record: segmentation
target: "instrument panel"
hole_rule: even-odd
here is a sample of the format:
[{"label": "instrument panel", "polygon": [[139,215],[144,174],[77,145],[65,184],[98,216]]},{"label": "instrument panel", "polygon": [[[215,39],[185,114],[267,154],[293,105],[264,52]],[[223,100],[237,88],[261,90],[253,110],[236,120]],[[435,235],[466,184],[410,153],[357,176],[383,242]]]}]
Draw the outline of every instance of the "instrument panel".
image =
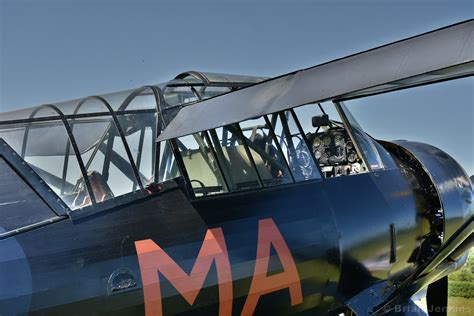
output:
[{"label": "instrument panel", "polygon": [[311,149],[322,170],[328,178],[329,177],[358,173],[360,170],[359,158],[355,146],[344,128],[332,128],[325,131],[317,133],[310,133],[306,135],[311,145]]},{"label": "instrument panel", "polygon": [[350,163],[354,163],[358,157],[352,142],[344,129],[332,129],[319,133],[309,135],[308,139],[312,145],[312,151],[321,166],[332,165],[330,166]]}]

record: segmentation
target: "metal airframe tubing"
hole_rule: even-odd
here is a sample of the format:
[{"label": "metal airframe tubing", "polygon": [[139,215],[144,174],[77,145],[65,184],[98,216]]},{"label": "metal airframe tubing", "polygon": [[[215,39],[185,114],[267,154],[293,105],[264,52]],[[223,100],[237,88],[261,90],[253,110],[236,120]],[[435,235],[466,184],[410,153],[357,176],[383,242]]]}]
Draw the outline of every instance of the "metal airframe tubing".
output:
[{"label": "metal airframe tubing", "polygon": [[70,143],[69,140],[66,146],[67,148],[67,153],[64,158],[63,168],[62,179],[61,187],[60,192],[61,195],[64,194],[64,190],[66,182],[68,166],[69,164],[69,151]]},{"label": "metal airframe tubing", "polygon": [[195,94],[199,101],[203,100],[202,99],[202,97],[198,91],[192,86],[190,88],[193,93]]},{"label": "metal airframe tubing", "polygon": [[[34,123],[57,121],[61,121],[64,127],[67,129],[69,140],[66,145],[66,151],[62,173],[61,193],[65,192],[65,184],[69,169],[71,146],[72,146],[78,162],[92,203],[97,202],[93,194],[87,174],[87,170],[93,158],[86,163],[82,159],[76,139],[73,132],[76,120],[82,118],[91,118],[104,117],[104,122],[112,117],[122,141],[134,174],[137,183],[143,191],[143,180],[138,169],[141,162],[135,162],[134,160],[123,129],[118,119],[118,115],[142,113],[154,113],[156,116],[156,123],[152,131],[153,137],[157,138],[166,125],[165,119],[162,112],[168,110],[162,107],[167,104],[163,98],[163,93],[160,87],[153,85],[149,85],[136,89],[130,93],[115,111],[105,98],[100,96],[93,96],[80,99],[74,109],[73,114],[64,114],[57,106],[53,104],[42,106],[35,110],[33,112],[28,119],[16,119],[0,122],[0,125],[11,125],[16,124],[25,125],[25,129],[23,145],[21,152],[22,157],[26,155],[29,131]],[[191,76],[202,82],[196,83],[190,82],[182,86],[189,86],[194,95],[200,100],[204,99],[198,91],[198,85],[203,90],[208,86],[246,86],[246,84],[236,83],[211,83],[205,75],[198,72],[186,72],[186,76]],[[128,105],[132,102],[134,98],[140,95],[149,88],[155,98],[155,109],[145,109],[127,110]],[[89,99],[94,99],[100,102],[106,107],[106,111],[79,114],[81,108]],[[159,172],[159,165],[160,145],[153,142],[152,152],[154,152],[156,159],[153,160],[153,166],[155,182],[158,182]],[[37,118],[34,118],[37,112],[46,106],[52,108],[59,115],[51,114]],[[111,121],[110,124],[100,141],[104,142],[107,136],[111,136]],[[91,157],[97,153],[99,146],[98,145]],[[175,85],[170,82],[166,87]],[[183,107],[187,104],[181,104],[177,107]],[[249,159],[253,160],[253,157],[249,153]],[[173,151],[176,160],[176,151]],[[181,166],[181,172],[185,171]],[[226,188],[230,189],[228,183]],[[257,169],[257,175],[260,176]],[[228,180],[224,177],[224,181]]]},{"label": "metal airframe tubing", "polygon": [[[141,131],[140,129],[139,143],[137,156],[136,161],[136,166],[139,171],[140,169],[142,156],[144,139],[145,133],[145,127],[142,127]],[[136,188],[136,184],[134,182],[133,186],[133,190],[134,192]]]},{"label": "metal airframe tubing", "polygon": [[[61,195],[63,192],[64,182],[66,181],[68,169],[69,161],[70,146],[70,142],[69,141],[66,145],[66,149],[63,167],[63,173],[62,177],[63,184],[61,190]],[[85,100],[81,100],[76,107],[73,112],[73,116],[75,117],[79,111],[82,106],[85,102]],[[85,167],[86,171],[89,167],[89,161],[91,161],[95,155],[96,154],[96,150],[92,153],[91,158],[88,162]],[[72,121],[70,125],[71,129],[71,133],[74,133],[73,132],[75,121],[77,119],[73,118]],[[100,143],[96,146],[98,147]]]},{"label": "metal airframe tubing", "polygon": [[[143,192],[143,186],[141,180],[140,174],[137,169],[132,155],[124,134],[123,130],[115,112],[112,108],[108,101],[104,98],[100,96],[90,96],[83,99],[80,103],[76,109],[77,110],[86,102],[91,99],[97,100],[103,104],[107,109],[109,114],[112,118],[114,122],[116,129],[118,132],[123,144],[133,172],[136,180],[142,192]],[[99,143],[91,157],[94,157],[99,148],[100,143],[104,141],[106,136],[112,131],[110,131],[111,123],[108,127],[109,131],[105,131]],[[131,95],[135,95],[134,96],[146,89],[140,89],[132,92]],[[128,100],[127,106],[133,98],[129,99],[130,95],[126,100]],[[87,167],[89,167],[92,160],[90,159],[88,163]]]},{"label": "metal airframe tubing", "polygon": [[[115,130],[108,133],[107,147],[104,156],[104,162],[103,166],[102,175],[104,178],[104,180],[108,182],[110,174],[110,169],[111,157],[115,140]],[[96,147],[100,150],[100,144]]]},{"label": "metal airframe tubing", "polygon": [[[213,129],[208,131],[208,135],[209,134],[212,141],[211,143],[214,145],[213,147],[219,162],[221,159],[224,163],[226,158],[222,149],[222,146],[227,143],[226,139],[225,142],[223,137],[222,144],[219,138],[215,129]],[[226,163],[225,170],[223,165],[222,167],[222,171],[223,177],[229,181],[232,185],[231,187],[229,183],[228,182],[228,186],[229,192],[236,191],[234,188],[234,184],[236,183],[234,180],[231,172],[229,172],[227,164]],[[228,134],[223,132],[223,136]]]},{"label": "metal airframe tubing", "polygon": [[298,129],[306,145],[308,150],[310,153],[311,158],[317,169],[322,180],[324,177],[322,171],[320,168],[319,162],[317,160],[313,152],[312,151],[312,144],[310,144],[303,129],[293,108],[289,109],[289,110],[291,114],[292,115]]},{"label": "metal airframe tubing", "polygon": [[[210,137],[209,138],[209,133],[208,131],[204,131],[205,135],[204,133],[205,138],[208,143],[212,153],[217,163],[219,170],[224,181],[224,183],[228,192],[231,192],[231,189],[228,183],[227,176],[226,178],[226,173],[224,173],[224,170],[220,162],[220,160],[217,154],[217,149],[215,149]],[[218,148],[222,151],[222,147]],[[226,158],[223,156],[222,154],[222,158]],[[232,181],[230,178],[229,181]]]},{"label": "metal airframe tubing", "polygon": [[176,139],[172,139],[168,140],[172,151],[175,157],[175,160],[178,166],[185,181],[185,187],[187,195],[190,197],[196,198],[194,191],[191,184],[189,174],[188,174],[183,160],[180,154],[177,142],[178,139],[174,138]]},{"label": "metal airframe tubing", "polygon": [[253,168],[255,170],[260,187],[264,187],[264,184],[260,174],[258,170],[254,159],[251,153],[247,143],[245,139],[245,137],[238,123],[237,123],[230,125],[235,127],[239,137],[242,139],[242,143],[248,156]]},{"label": "metal airframe tubing", "polygon": [[158,115],[158,119],[162,118],[161,119],[162,123],[164,124],[165,122],[161,114],[162,114],[162,103],[165,103],[163,99],[163,93],[161,89],[159,87],[155,86],[143,86],[151,89],[154,95],[155,99],[155,106],[156,112]]},{"label": "metal airframe tubing", "polygon": [[297,160],[296,153],[296,148],[293,141],[293,136],[289,128],[287,119],[284,112],[278,112],[282,126],[282,132],[286,135],[287,139],[287,147],[290,148],[290,155],[292,159]]},{"label": "metal airframe tubing", "polygon": [[159,166],[160,156],[161,144],[156,141],[163,128],[166,126],[164,119],[162,115],[162,101],[164,103],[162,90],[156,86],[144,86],[144,88],[149,88],[153,94],[155,99],[156,123],[153,130],[153,145],[152,152],[154,152],[154,158],[152,164],[152,170],[154,170],[154,183],[159,183]]},{"label": "metal airframe tubing", "polygon": [[[27,125],[31,123],[48,122],[56,120],[60,120],[60,116],[58,115],[56,116],[48,116],[36,118],[18,119],[11,120],[5,121],[0,121],[0,126],[15,125],[20,125],[22,124]],[[69,114],[62,114],[68,120],[79,118],[90,118],[110,115],[108,111],[104,112],[84,113],[75,115]],[[114,111],[117,115],[135,114],[146,113],[155,113],[155,109],[138,109],[136,110]]]},{"label": "metal airframe tubing", "polygon": [[187,76],[191,76],[197,79],[202,81],[204,85],[209,85],[210,83],[209,79],[203,74],[201,72],[193,71],[186,71],[188,72],[184,72],[176,76],[175,79],[183,79]]},{"label": "metal airframe tubing", "polygon": [[[104,142],[105,138],[109,135],[111,135],[111,123],[110,121],[109,125],[102,135],[92,153],[88,161],[85,166],[87,170],[88,170],[95,156],[99,150],[100,145]],[[76,116],[81,107],[89,100],[89,97],[82,99],[76,107],[74,111],[73,115]],[[75,123],[76,117],[72,119],[72,123],[71,128],[73,129]],[[103,115],[107,117],[110,116],[110,112],[106,112],[108,113]]]},{"label": "metal airframe tubing", "polygon": [[[157,104],[155,104],[155,109],[150,112],[150,109],[134,110],[130,110],[128,111],[124,110],[133,100],[134,98],[147,89],[151,90],[155,97],[155,103],[158,99],[155,87],[151,86],[143,86],[143,87],[136,89],[129,94],[119,107],[119,111],[113,111],[112,107],[107,106],[107,104],[100,100],[108,110],[107,112],[103,112],[102,116],[109,116],[113,112],[120,115],[133,114],[151,113],[155,113],[159,110]],[[98,143],[88,162],[86,167],[88,168],[96,154],[99,149],[100,144],[104,142],[105,138],[107,135],[107,129],[101,138]],[[75,109],[73,115],[74,119],[80,117],[77,113],[82,106],[87,101],[93,97],[88,97],[83,99],[82,99]],[[110,134],[110,124],[108,128]],[[135,182],[134,187],[135,189]]]},{"label": "metal airframe tubing", "polygon": [[[39,107],[33,111],[30,115],[30,119],[34,117],[37,113],[39,111],[44,108],[49,108],[58,113],[59,117],[63,124],[63,125],[67,132],[69,141],[71,144],[80,168],[82,176],[84,180],[89,197],[91,200],[92,204],[96,204],[96,200],[90,182],[81,156],[71,128],[67,120],[61,110],[54,105],[50,104],[44,104]],[[31,125],[30,123],[25,130],[25,132],[22,146],[22,151],[21,155],[23,159],[26,152],[26,146],[29,132],[29,128]]]},{"label": "metal airframe tubing", "polygon": [[277,138],[273,127],[271,124],[271,123],[266,115],[263,116],[263,117],[265,121],[268,126],[270,132],[270,136],[272,140],[273,139],[280,154],[284,161],[289,173],[293,183],[296,182],[288,162],[279,143]]},{"label": "metal airframe tubing", "polygon": [[371,171],[368,161],[360,147],[359,141],[356,139],[352,126],[349,122],[342,108],[341,107],[339,102],[335,101],[333,101],[333,103],[340,116],[343,121],[343,123],[346,127],[358,154],[359,154],[367,169],[367,173]]},{"label": "metal airframe tubing", "polygon": [[123,144],[128,158],[130,162],[131,166],[139,187],[142,192],[144,192],[144,189],[139,172],[134,161],[123,130],[121,126],[117,116],[110,105],[107,100],[100,96],[93,96],[85,98],[86,100],[90,99],[94,99],[98,100],[104,104],[110,112],[111,115]]},{"label": "metal airframe tubing", "polygon": [[[155,100],[155,114],[157,115],[156,119],[156,123],[152,130],[153,137],[152,152],[155,153],[155,158],[152,162],[152,168],[154,176],[154,182],[157,183],[157,168],[156,159],[160,160],[159,159],[159,151],[157,153],[157,149],[159,150],[159,146],[156,145],[156,139],[158,136],[159,125],[159,121],[161,117],[161,95],[162,97],[161,89],[155,86],[150,85],[146,85],[133,91],[121,104],[118,109],[120,111],[126,111],[126,109],[135,98],[148,89],[152,92]],[[140,163],[137,157],[137,171],[140,167]],[[139,150],[140,159],[141,157],[141,150]],[[139,136],[142,137],[142,134]],[[134,188],[135,190],[135,183]]]},{"label": "metal airframe tubing", "polygon": [[118,111],[125,111],[125,110],[130,104],[133,100],[134,98],[147,89],[149,89],[149,87],[147,86],[143,86],[131,92],[120,105],[118,108]]}]

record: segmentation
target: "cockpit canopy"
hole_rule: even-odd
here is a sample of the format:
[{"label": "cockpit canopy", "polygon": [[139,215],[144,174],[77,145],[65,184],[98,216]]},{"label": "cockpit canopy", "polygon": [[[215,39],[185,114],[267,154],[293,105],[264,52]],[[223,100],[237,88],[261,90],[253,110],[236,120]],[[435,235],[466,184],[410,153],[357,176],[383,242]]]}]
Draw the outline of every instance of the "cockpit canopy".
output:
[{"label": "cockpit canopy", "polygon": [[266,78],[208,73],[190,71],[181,74],[171,81],[162,84],[114,93],[51,104],[0,114],[0,136],[19,154],[66,203],[72,209],[80,208],[132,193],[145,195],[148,184],[158,181],[159,175],[156,171],[157,135],[182,107],[216,95],[232,91],[261,81]]}]

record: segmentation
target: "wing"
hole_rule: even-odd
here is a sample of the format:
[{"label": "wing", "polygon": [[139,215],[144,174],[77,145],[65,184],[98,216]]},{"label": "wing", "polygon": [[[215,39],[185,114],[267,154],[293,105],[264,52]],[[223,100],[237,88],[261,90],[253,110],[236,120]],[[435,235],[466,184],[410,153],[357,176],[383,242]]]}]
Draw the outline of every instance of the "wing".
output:
[{"label": "wing", "polygon": [[184,107],[170,123],[157,140],[164,140],[218,127],[309,103],[333,99],[343,100],[406,88],[424,84],[474,75],[474,20],[467,21],[356,54],[310,68],[298,71],[274,78],[231,93],[206,100],[195,106]]}]

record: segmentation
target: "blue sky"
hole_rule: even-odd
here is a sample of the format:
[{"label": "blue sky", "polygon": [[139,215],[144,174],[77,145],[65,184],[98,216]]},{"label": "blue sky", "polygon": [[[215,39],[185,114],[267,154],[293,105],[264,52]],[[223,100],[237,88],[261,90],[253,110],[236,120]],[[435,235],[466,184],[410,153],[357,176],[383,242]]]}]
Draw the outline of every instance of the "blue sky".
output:
[{"label": "blue sky", "polygon": [[[39,104],[76,98],[83,96],[126,89],[166,81],[182,71],[192,70],[270,76],[274,76],[310,66],[383,44],[471,18],[474,14],[474,1],[456,0],[385,1],[381,0],[357,1],[190,1],[96,0],[92,1],[56,0],[0,0],[0,112]],[[474,174],[474,80],[471,78],[349,102],[349,107],[364,128],[376,138],[391,139],[410,139],[428,142],[445,150],[456,158],[470,174]]]}]

